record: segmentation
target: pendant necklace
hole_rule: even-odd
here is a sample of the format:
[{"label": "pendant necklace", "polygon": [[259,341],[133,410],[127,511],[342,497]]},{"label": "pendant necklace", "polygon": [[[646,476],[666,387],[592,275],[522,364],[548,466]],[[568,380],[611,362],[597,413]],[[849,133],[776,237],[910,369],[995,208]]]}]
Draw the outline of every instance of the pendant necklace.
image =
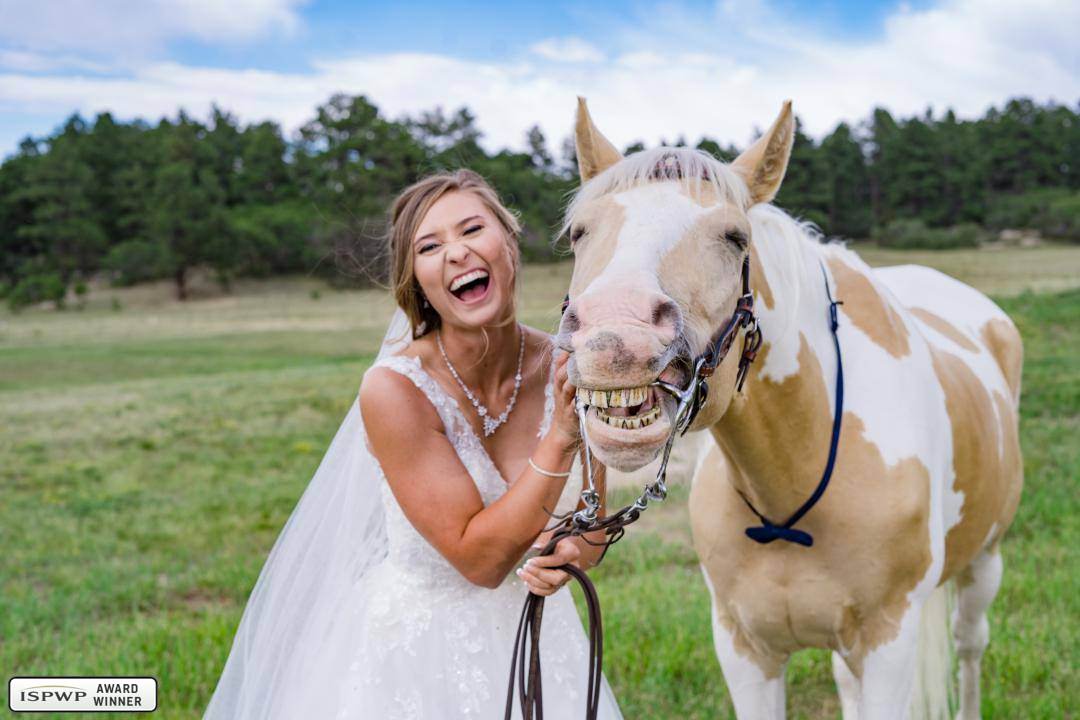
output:
[{"label": "pendant necklace", "polygon": [[446,354],[441,338],[441,331],[436,332],[437,345],[451,374],[483,420],[483,429],[485,437],[492,435],[502,424],[506,422],[509,414],[514,408],[522,380],[522,367],[525,345],[524,331],[518,326],[521,337],[517,370],[515,374],[515,382],[513,391],[507,406],[497,418],[493,418],[486,407],[482,405],[461,379],[458,373]]}]

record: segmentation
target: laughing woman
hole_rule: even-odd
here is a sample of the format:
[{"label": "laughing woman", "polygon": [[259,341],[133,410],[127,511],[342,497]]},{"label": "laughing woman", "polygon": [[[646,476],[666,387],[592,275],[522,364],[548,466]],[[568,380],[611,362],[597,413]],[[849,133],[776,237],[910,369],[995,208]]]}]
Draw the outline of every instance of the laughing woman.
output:
[{"label": "laughing woman", "polygon": [[[515,321],[515,291],[519,275],[518,222],[479,175],[465,170],[429,177],[404,190],[392,206],[390,241],[393,289],[399,309],[378,359],[365,376],[358,396],[319,468],[278,539],[252,593],[206,717],[212,720],[259,718],[502,718],[515,631],[526,590],[548,596],[541,642],[544,705],[551,718],[572,718],[584,713],[588,649],[569,591],[560,589],[568,576],[552,567],[571,562],[586,568],[597,558],[593,548],[573,540],[562,540],[553,556],[522,561],[560,501],[578,443],[573,387],[568,383],[564,355],[554,355],[550,336]],[[600,718],[619,718],[619,709],[605,681]]]}]

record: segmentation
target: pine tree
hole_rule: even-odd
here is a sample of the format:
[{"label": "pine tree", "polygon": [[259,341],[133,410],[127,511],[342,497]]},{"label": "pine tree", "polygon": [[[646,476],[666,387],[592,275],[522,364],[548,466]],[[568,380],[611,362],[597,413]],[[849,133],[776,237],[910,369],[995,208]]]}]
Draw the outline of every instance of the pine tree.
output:
[{"label": "pine tree", "polygon": [[92,199],[95,181],[93,172],[80,153],[80,141],[86,125],[74,116],[66,125],[64,131],[50,142],[48,150],[29,165],[24,186],[15,192],[15,202],[26,202],[32,208],[29,222],[17,229],[16,236],[28,244],[25,250],[30,256],[42,258],[43,266],[56,273],[65,287],[78,277],[84,277],[96,270],[99,259],[105,248],[106,237],[99,223]]},{"label": "pine tree", "polygon": [[869,175],[861,147],[846,123],[842,123],[822,141],[819,149],[823,171],[823,182],[826,188],[828,213],[824,228],[829,234],[855,238],[869,237],[873,222],[870,200]]},{"label": "pine tree", "polygon": [[202,161],[199,140],[206,130],[181,114],[179,121],[166,136],[163,164],[156,169],[148,204],[148,233],[151,240],[160,246],[163,259],[175,284],[178,299],[185,300],[188,296],[187,284],[190,270],[200,264],[207,264],[219,271],[219,279],[226,280],[235,260],[232,245],[228,240],[225,210],[225,194],[212,168]]}]

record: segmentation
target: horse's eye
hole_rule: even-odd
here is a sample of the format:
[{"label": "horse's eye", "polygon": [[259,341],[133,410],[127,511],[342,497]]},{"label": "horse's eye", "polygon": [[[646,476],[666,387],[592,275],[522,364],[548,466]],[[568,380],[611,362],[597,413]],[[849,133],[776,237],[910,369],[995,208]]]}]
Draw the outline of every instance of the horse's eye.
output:
[{"label": "horse's eye", "polygon": [[737,246],[741,249],[745,249],[748,245],[749,240],[743,232],[739,230],[731,230],[726,232],[724,236],[725,240]]},{"label": "horse's eye", "polygon": [[571,229],[570,237],[571,243],[576,243],[585,233],[584,227],[579,226]]}]

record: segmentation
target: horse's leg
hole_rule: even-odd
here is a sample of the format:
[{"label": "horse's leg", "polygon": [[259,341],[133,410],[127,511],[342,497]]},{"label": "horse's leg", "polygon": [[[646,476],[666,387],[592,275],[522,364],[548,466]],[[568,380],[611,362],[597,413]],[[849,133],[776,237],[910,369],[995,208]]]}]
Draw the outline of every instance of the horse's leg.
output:
[{"label": "horse's leg", "polygon": [[907,715],[913,689],[918,659],[917,651],[921,606],[909,608],[899,623],[899,632],[895,638],[876,647],[865,655],[862,660],[861,689],[857,717],[861,720],[903,720]]},{"label": "horse's leg", "polygon": [[704,578],[710,594],[712,627],[714,646],[737,717],[741,720],[785,720],[785,696],[784,673],[787,658],[763,656],[747,646],[736,648],[734,634],[726,628],[732,623],[721,622],[717,598],[707,572],[702,568]]},{"label": "horse's leg", "polygon": [[858,716],[858,707],[861,688],[859,679],[854,675],[841,655],[836,652],[832,652],[832,665],[833,675],[841,702],[843,720],[856,720]]},{"label": "horse's leg", "polygon": [[989,640],[989,625],[986,611],[999,590],[1002,574],[1002,559],[998,548],[994,547],[977,555],[970,565],[957,576],[957,602],[953,619],[953,631],[960,668],[960,707],[957,720],[977,720],[980,716],[980,669],[981,659]]},{"label": "horse's leg", "polygon": [[784,663],[780,664],[778,673],[766,672],[762,666],[769,665],[770,661],[740,652],[736,649],[732,635],[716,621],[714,611],[713,634],[715,651],[719,660],[725,681],[735,709],[736,717],[742,720],[783,720],[785,716],[785,694]]}]

